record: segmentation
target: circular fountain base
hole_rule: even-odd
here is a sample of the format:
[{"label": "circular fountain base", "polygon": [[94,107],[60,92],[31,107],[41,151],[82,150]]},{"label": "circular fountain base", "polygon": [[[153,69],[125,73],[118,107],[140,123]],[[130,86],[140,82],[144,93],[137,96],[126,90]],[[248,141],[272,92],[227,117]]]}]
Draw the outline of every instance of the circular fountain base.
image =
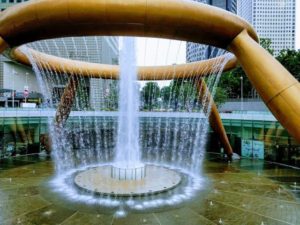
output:
[{"label": "circular fountain base", "polygon": [[143,179],[139,180],[124,180],[116,179],[112,177],[112,166],[106,165],[87,169],[87,170],[80,172],[76,175],[74,180],[76,185],[80,188],[84,190],[92,193],[97,194],[128,197],[133,196],[149,195],[164,192],[174,188],[180,184],[181,180],[181,175],[177,172],[160,166],[148,165],[145,167],[145,171],[146,175]]}]

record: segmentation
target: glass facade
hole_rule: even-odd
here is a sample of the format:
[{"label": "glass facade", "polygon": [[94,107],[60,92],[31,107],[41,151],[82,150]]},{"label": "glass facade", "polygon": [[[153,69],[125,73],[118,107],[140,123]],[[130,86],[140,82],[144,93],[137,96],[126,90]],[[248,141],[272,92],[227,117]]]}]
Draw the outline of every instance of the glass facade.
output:
[{"label": "glass facade", "polygon": [[47,125],[47,118],[35,117],[24,117],[20,118],[12,117],[6,117],[4,118],[0,117],[0,158],[19,155],[25,155],[39,153],[44,146],[41,146],[41,140],[43,143],[43,136],[47,134],[48,130]]},{"label": "glass facade", "polygon": [[[244,157],[261,158],[255,155],[255,151],[259,151],[262,156],[261,160],[262,159],[269,161],[291,165],[300,167],[300,146],[293,137],[291,137],[285,129],[281,126],[279,122],[275,121],[266,121],[244,120],[223,120],[223,123],[232,146],[235,152]],[[247,153],[249,150],[252,154]]]},{"label": "glass facade", "polygon": [[[193,62],[215,57],[219,54],[219,49],[212,46],[201,45],[196,43],[188,42],[187,41],[186,50],[186,58],[187,62]],[[235,14],[237,13],[237,0],[193,0],[202,3],[208,4],[231,12]]]},{"label": "glass facade", "polygon": [[244,1],[240,0],[237,7],[238,9],[238,15],[244,18],[251,23],[257,32],[260,38],[266,38],[271,40],[271,48],[274,49],[274,55],[278,55],[282,49],[295,49],[296,25],[296,0],[251,0]]},{"label": "glass facade", "polygon": [[[299,167],[300,165],[300,146],[277,121],[263,120],[235,119],[223,119],[223,123],[230,141],[235,153],[247,158],[254,158],[263,159],[268,161],[286,164]],[[0,158],[11,157],[19,155],[28,155],[50,150],[50,145],[48,137],[48,117],[44,116],[38,116],[41,112],[31,115],[32,112],[28,112],[28,116],[16,117],[4,116],[0,118]],[[166,120],[170,124],[170,119],[160,118],[148,118],[141,119],[140,131],[141,129],[141,138],[143,141],[142,146],[147,147],[151,141],[149,137],[155,140],[155,135],[159,135],[158,129],[164,130],[162,121]],[[87,124],[92,123],[91,129],[101,129],[110,135],[109,145],[112,149],[114,145],[115,128],[117,124],[116,118],[112,117],[84,117],[83,120]],[[206,151],[219,153],[223,151],[216,135],[212,132],[210,132]],[[76,126],[79,126],[79,117],[71,117],[68,124],[76,131]],[[190,119],[182,124],[189,124],[194,123],[198,120]],[[194,136],[190,132],[189,137]],[[95,126],[96,121],[99,125]],[[106,125],[111,122],[111,125]]]}]

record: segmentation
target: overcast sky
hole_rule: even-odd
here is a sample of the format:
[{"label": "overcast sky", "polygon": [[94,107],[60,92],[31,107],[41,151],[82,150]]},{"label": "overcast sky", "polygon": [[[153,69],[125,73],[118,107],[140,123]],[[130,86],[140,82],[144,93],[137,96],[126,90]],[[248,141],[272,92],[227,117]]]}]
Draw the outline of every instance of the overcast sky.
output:
[{"label": "overcast sky", "polygon": [[170,65],[175,63],[177,64],[181,63],[185,63],[186,59],[186,42],[182,41],[178,41],[162,39],[152,38],[137,38],[137,54],[138,56],[137,63],[139,66],[144,65],[148,66],[155,65]]}]

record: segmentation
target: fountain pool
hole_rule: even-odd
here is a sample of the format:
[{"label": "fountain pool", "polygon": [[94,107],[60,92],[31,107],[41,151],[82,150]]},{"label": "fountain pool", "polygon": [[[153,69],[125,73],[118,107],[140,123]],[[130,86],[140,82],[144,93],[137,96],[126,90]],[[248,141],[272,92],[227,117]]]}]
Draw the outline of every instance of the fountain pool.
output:
[{"label": "fountain pool", "polygon": [[[175,118],[170,113],[166,113],[167,121],[150,119],[151,133],[141,132],[139,117],[140,103],[140,89],[137,77],[135,39],[131,37],[121,37],[119,94],[118,109],[118,123],[112,123],[104,117],[100,120],[95,116],[89,121],[85,121],[85,117],[80,118],[75,128],[68,124],[58,127],[50,121],[54,119],[49,117],[49,125],[53,148],[53,157],[58,175],[51,182],[51,188],[71,200],[86,203],[96,204],[107,207],[117,207],[116,214],[125,216],[127,211],[135,209],[147,209],[180,204],[190,199],[200,191],[205,181],[201,171],[209,127],[208,119],[212,103],[209,92],[214,96],[223,68],[233,56],[229,54],[215,62],[214,68],[207,81],[207,93],[204,93],[200,100],[199,93],[196,89],[197,80],[182,79],[181,83],[175,82],[173,89],[169,94],[170,102],[173,94],[178,92],[180,99],[185,86],[189,87],[188,94],[184,101],[191,106],[198,108],[198,118],[187,119]],[[50,86],[55,75],[38,65],[39,61],[29,52],[24,51],[33,66],[42,90],[46,92],[49,90],[42,88]],[[79,73],[74,79],[76,83],[83,83]],[[45,97],[52,94],[45,93]],[[196,105],[194,101],[201,101]],[[200,89],[205,89],[201,84]],[[42,44],[38,44],[39,50]],[[79,102],[83,100],[75,98]],[[137,202],[134,198],[140,198]],[[193,100],[188,100],[189,96]]]},{"label": "fountain pool", "polygon": [[[187,224],[191,225],[208,224],[219,224],[220,219],[225,224],[235,225],[246,224],[273,224],[277,225],[286,224],[298,224],[300,220],[300,204],[299,199],[300,193],[295,191],[293,185],[300,182],[298,170],[258,160],[247,160],[235,161],[230,165],[221,161],[218,155],[208,153],[203,163],[203,174],[206,179],[202,184],[201,190],[194,194],[193,197],[179,203],[180,196],[166,200],[169,195],[167,193],[150,196],[126,198],[123,208],[117,204],[118,198],[109,198],[104,196],[96,200],[95,196],[87,195],[83,200],[72,198],[74,191],[62,193],[65,189],[61,185],[61,192],[54,190],[51,182],[55,173],[54,162],[42,156],[34,155],[1,160],[0,173],[0,219],[2,225],[17,224],[53,224],[76,225],[87,224],[92,225],[101,224],[105,225],[136,224],[151,224],[160,225]],[[174,190],[181,188],[185,181]],[[167,204],[160,205],[165,199]],[[158,207],[148,207],[154,204]],[[131,210],[127,205],[132,206]]]}]

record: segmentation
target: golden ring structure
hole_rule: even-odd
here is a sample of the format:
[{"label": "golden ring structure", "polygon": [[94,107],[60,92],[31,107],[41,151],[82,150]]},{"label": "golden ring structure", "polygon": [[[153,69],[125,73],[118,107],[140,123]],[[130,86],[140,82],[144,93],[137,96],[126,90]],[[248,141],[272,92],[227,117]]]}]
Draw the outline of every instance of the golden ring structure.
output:
[{"label": "golden ring structure", "polygon": [[[48,0],[35,0],[20,4],[6,10],[0,14],[0,52],[9,48],[13,48],[26,43],[43,39],[71,36],[92,35],[122,35],[152,37],[157,37],[189,41],[211,45],[228,50],[234,53],[255,88],[270,110],[278,120],[289,132],[294,138],[300,142],[300,102],[298,96],[300,96],[300,84],[288,71],[257,43],[258,38],[253,28],[245,21],[235,15],[220,9],[199,3],[186,0],[133,0],[129,1],[119,0],[62,0],[58,1]],[[69,85],[76,85],[72,81]],[[58,65],[53,64],[53,68]],[[12,55],[16,55],[13,51]]]},{"label": "golden ring structure", "polygon": [[[117,66],[91,63],[66,59],[38,52],[29,48],[24,49],[16,48],[10,52],[10,57],[18,62],[28,66],[32,66],[29,58],[24,52],[26,52],[34,58],[38,67],[49,71],[53,71],[71,76],[69,83],[66,87],[56,114],[55,122],[61,127],[67,120],[69,116],[78,85],[77,79],[72,79],[72,76],[76,76],[78,74],[91,78],[118,79],[119,77],[119,67]],[[162,66],[142,67],[138,68],[138,76],[139,80],[157,80],[162,79],[166,80],[175,78],[180,79],[184,79],[186,78],[193,79],[196,84],[200,97],[199,101],[203,101],[204,98],[207,102],[211,101],[211,108],[209,116],[209,121],[212,128],[219,136],[221,143],[228,155],[231,155],[233,151],[228,139],[227,135],[217,108],[207,88],[205,83],[201,78],[202,76],[206,76],[220,70],[220,66],[217,66],[225,60],[225,56],[217,57],[216,58],[183,65]],[[232,69],[236,66],[237,62],[235,57],[228,60],[224,66],[222,71],[227,71]],[[205,109],[206,112],[210,110]]]},{"label": "golden ring structure", "polygon": [[[9,57],[14,60],[24,65],[32,66],[28,55],[32,56],[36,62],[37,66],[46,70],[54,71],[60,74],[65,74],[71,76],[80,74],[80,76],[92,78],[112,79],[115,80],[119,79],[120,70],[119,67],[120,66],[85,62],[76,60],[67,59],[42,53],[27,47],[22,46],[22,48],[16,48],[10,51]],[[218,68],[218,64],[222,64],[226,56],[221,56],[216,58],[185,64],[178,64],[167,66],[150,66],[138,67],[138,80],[163,80],[196,78],[207,76],[213,73],[220,68]],[[236,67],[237,63],[237,59],[233,57],[227,60],[229,61],[224,66],[224,71],[230,70]]]}]

